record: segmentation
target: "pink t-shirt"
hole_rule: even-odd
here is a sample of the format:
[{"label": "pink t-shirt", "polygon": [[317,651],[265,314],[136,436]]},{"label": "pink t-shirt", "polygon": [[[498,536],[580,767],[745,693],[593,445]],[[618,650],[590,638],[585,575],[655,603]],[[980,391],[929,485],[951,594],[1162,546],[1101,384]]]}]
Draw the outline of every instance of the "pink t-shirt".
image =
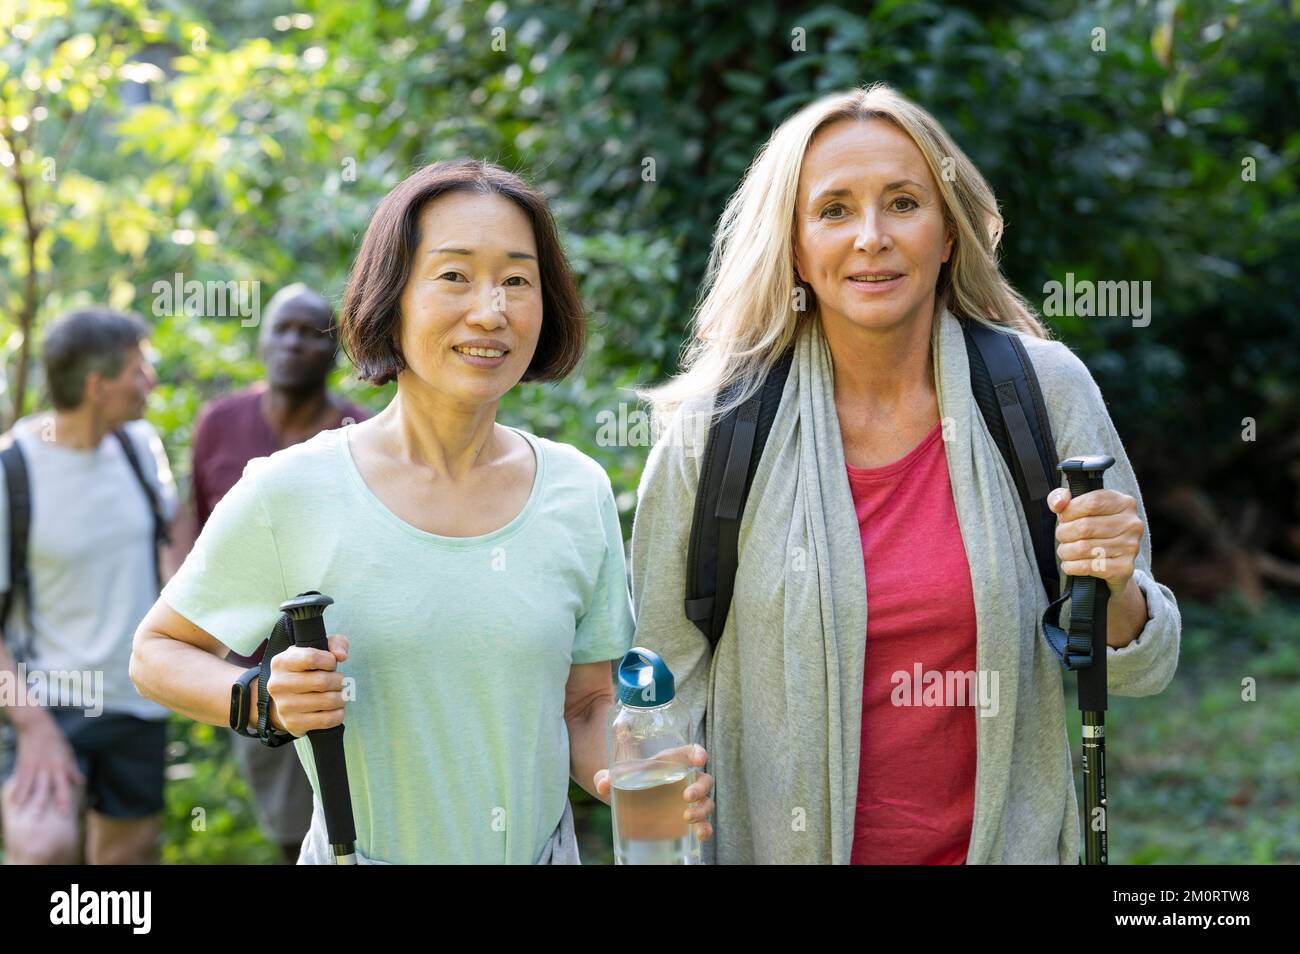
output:
[{"label": "pink t-shirt", "polygon": [[963,864],[966,859],[973,817],[976,753],[974,700],[967,692],[935,691],[936,671],[950,690],[960,683],[948,673],[972,673],[976,668],[976,624],[969,570],[950,485],[940,423],[901,460],[876,468],[846,467],[862,536],[868,606],[859,775],[852,862],[858,864]]}]

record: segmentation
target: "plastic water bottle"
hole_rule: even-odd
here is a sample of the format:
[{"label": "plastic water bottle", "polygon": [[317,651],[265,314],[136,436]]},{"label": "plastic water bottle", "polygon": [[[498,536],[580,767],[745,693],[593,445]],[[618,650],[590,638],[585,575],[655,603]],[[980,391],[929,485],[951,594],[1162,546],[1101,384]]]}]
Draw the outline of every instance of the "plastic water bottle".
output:
[{"label": "plastic water bottle", "polygon": [[612,784],[612,812],[616,864],[700,864],[700,845],[694,826],[683,818],[688,806],[682,793],[695,779],[695,771],[688,758],[691,750],[689,715],[683,707],[674,704],[674,677],[661,657],[647,649],[635,647],[624,656],[618,670],[618,698],[607,732],[607,748]]}]

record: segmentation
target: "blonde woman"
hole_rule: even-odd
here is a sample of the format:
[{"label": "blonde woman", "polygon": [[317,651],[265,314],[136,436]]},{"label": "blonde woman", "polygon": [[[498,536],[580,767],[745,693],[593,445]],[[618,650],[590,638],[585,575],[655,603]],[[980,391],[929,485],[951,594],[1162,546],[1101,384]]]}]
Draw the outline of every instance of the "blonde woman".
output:
[{"label": "blonde woman", "polygon": [[[1111,592],[1108,621],[1109,692],[1137,697],[1162,691],[1176,668],[1181,620],[1173,593],[1153,578],[1140,489],[1100,393],[1084,364],[1047,331],[999,271],[995,253],[1003,225],[988,183],[931,115],[888,87],[878,85],[822,97],[785,121],[763,147],[722,215],[681,375],[648,395],[669,427],[644,470],[633,536],[632,571],[638,643],[660,651],[672,668],[715,777],[714,858],[718,863],[1077,863],[1080,837],[1059,663],[1040,632],[1046,602],[1016,487],[973,398],[960,317],[1020,336],[1038,378],[1059,455],[1112,454],[1105,488],[1073,499],[1063,486],[1050,496],[1061,574],[1102,576]],[[716,651],[683,613],[687,542],[700,466],[698,423],[722,388],[734,384],[734,404],[756,391],[773,362],[793,346],[793,361],[740,526],[738,568],[730,613]],[[981,688],[976,700],[900,691],[935,674],[949,687],[963,674]],[[1096,547],[1106,553],[1105,572],[1092,569]]]}]

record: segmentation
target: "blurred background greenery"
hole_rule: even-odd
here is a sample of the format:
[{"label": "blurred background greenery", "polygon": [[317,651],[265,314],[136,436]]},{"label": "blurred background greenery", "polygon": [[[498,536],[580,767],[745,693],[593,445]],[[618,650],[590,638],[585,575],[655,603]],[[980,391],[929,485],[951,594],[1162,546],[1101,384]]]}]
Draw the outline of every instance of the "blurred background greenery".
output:
[{"label": "blurred background greenery", "polygon": [[[471,154],[523,171],[550,195],[591,316],[592,340],[582,369],[558,385],[523,385],[507,398],[503,419],[588,452],[608,469],[627,531],[647,446],[601,440],[602,413],[636,410],[631,389],[672,371],[699,287],[715,220],[760,143],[791,111],[830,90],[887,80],[934,112],[991,181],[1007,219],[1003,264],[1013,283],[1040,308],[1048,280],[1151,281],[1153,320],[1048,317],[1047,322],[1093,369],[1144,487],[1157,577],[1174,588],[1186,617],[1182,658],[1176,682],[1157,699],[1114,701],[1110,780],[1116,817],[1115,862],[1298,862],[1300,817],[1295,804],[1300,564],[1300,324],[1293,273],[1300,246],[1297,194],[1300,0],[973,3],[606,0],[493,2],[228,0],[224,2],[7,0],[0,4],[0,377],[2,421],[45,402],[34,347],[46,322],[72,306],[103,301],[150,317],[161,382],[147,414],[163,433],[181,488],[187,487],[190,428],[203,401],[259,378],[253,327],[155,306],[157,281],[260,281],[264,294],[301,279],[340,301],[350,263],[376,201],[422,162]],[[258,832],[224,732],[174,720],[165,859],[170,862],[268,862],[276,855]],[[585,859],[609,861],[608,810],[573,787]],[[392,393],[361,384],[340,366],[337,389],[378,410]],[[1240,700],[1245,677],[1258,679],[1258,703]],[[196,831],[195,805],[207,806],[203,831]]]}]

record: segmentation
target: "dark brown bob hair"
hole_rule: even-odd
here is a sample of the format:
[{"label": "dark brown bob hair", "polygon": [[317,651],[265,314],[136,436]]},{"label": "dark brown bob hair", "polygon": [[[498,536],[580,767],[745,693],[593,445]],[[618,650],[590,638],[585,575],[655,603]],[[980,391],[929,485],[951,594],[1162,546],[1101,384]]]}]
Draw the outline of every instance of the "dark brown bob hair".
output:
[{"label": "dark brown bob hair", "polygon": [[516,204],[530,218],[537,250],[543,305],[542,327],[535,353],[522,381],[557,381],[570,373],[582,357],[585,341],[585,317],[581,298],[545,197],[518,175],[489,162],[467,159],[438,162],[425,166],[397,185],[379,204],[368,227],[348,281],[340,322],[340,340],[361,379],[380,386],[394,380],[406,364],[398,343],[400,297],[410,275],[412,261],[420,243],[419,214],[429,202],[449,192],[466,191],[500,195]]}]

